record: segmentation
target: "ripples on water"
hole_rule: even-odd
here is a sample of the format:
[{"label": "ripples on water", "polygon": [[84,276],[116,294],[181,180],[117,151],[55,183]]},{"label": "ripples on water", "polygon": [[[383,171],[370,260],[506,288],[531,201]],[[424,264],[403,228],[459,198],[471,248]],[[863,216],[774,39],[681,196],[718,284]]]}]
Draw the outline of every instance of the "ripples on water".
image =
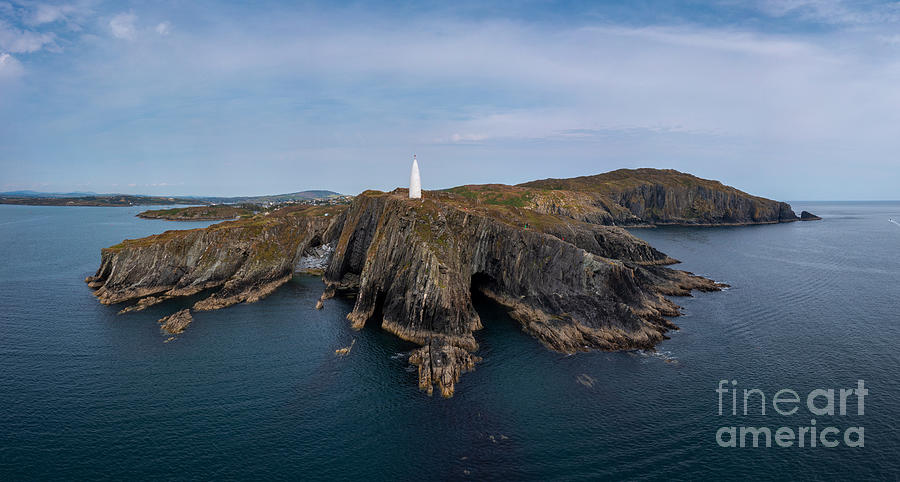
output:
[{"label": "ripples on water", "polygon": [[[479,298],[477,306],[486,328],[476,334],[484,361],[462,379],[452,400],[426,397],[416,389],[416,374],[405,361],[413,346],[370,326],[355,333],[344,318],[353,300],[333,299],[320,312],[313,309],[322,287],[319,279],[300,276],[260,303],[198,313],[188,331],[166,344],[155,319],[191,302],[179,301],[124,316],[96,302],[81,279],[97,268],[100,248],[128,238],[209,224],[134,219],[140,208],[0,207],[0,379],[0,478],[152,477],[157,478],[414,478],[533,479],[758,477],[763,478],[897,478],[900,453],[895,423],[898,418],[898,287],[900,230],[887,219],[900,217],[900,203],[797,204],[793,207],[820,214],[825,221],[736,228],[665,228],[633,231],[682,263],[681,268],[733,285],[728,291],[678,299],[687,314],[675,321],[682,327],[654,352],[557,354],[522,333],[502,309]],[[738,379],[740,388],[794,389],[803,394],[814,388],[851,387],[862,377],[870,389],[865,417],[817,417],[819,426],[865,425],[866,448],[722,449],[715,444],[715,430],[722,425],[808,426],[810,416],[730,418],[717,416],[717,380]],[[336,358],[333,351],[357,339],[350,356]]]}]

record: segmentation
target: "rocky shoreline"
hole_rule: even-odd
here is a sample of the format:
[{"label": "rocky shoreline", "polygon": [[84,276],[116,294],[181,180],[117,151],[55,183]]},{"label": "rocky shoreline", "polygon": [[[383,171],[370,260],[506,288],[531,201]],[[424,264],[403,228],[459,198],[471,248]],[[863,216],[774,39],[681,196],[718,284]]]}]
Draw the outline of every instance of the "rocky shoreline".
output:
[{"label": "rocky shoreline", "polygon": [[[431,394],[435,388],[445,397],[452,396],[460,375],[475,368],[480,359],[474,334],[483,324],[471,302],[475,290],[503,305],[526,332],[552,350],[568,353],[591,350],[651,349],[676,327],[669,318],[679,316],[680,308],[667,297],[690,296],[692,291],[717,291],[726,285],[666,266],[676,261],[619,227],[584,221],[590,217],[506,201],[503,191],[491,201],[451,190],[425,193],[424,199],[410,199],[405,188],[390,192],[366,191],[344,206],[286,208],[272,213],[194,230],[172,231],[103,249],[98,273],[86,279],[102,304],[132,303],[120,312],[136,311],[174,297],[194,295],[209,290],[210,294],[193,305],[193,311],[220,309],[241,302],[254,302],[269,294],[299,271],[322,275],[324,290],[316,309],[337,293],[353,295],[355,303],[347,318],[356,330],[371,322],[399,337],[420,345],[408,359],[418,370],[420,388]],[[179,332],[190,322],[188,310],[160,320]],[[774,203],[772,213],[786,220],[785,209]],[[754,200],[734,204],[758,210]]]},{"label": "rocky shoreline", "polygon": [[135,216],[145,219],[159,219],[175,221],[212,221],[231,220],[254,215],[253,211],[244,207],[225,205],[207,205],[203,206],[196,206],[144,211]]}]

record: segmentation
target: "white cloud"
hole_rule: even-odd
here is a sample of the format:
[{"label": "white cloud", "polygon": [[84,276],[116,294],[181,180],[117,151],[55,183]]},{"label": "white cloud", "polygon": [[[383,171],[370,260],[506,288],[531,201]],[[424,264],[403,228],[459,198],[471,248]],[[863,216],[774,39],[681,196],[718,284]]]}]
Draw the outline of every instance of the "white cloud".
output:
[{"label": "white cloud", "polygon": [[[68,119],[58,115],[54,122],[81,126],[87,109],[101,119],[107,112],[151,110],[129,126],[157,126],[152,135],[188,151],[201,144],[211,158],[227,154],[265,157],[264,145],[278,145],[302,158],[337,149],[395,153],[399,146],[431,146],[446,158],[492,151],[504,163],[503,149],[520,149],[526,156],[553,158],[563,152],[586,158],[633,159],[665,166],[668,159],[690,159],[681,166],[689,170],[694,157],[758,164],[763,175],[795,161],[838,165],[837,159],[893,160],[900,143],[895,131],[900,122],[900,37],[889,28],[879,32],[846,27],[789,33],[681,24],[647,27],[613,26],[607,23],[586,27],[497,20],[466,21],[436,17],[399,25],[393,20],[341,15],[271,12],[239,19],[211,18],[210,24],[183,29],[163,42],[95,42],[77,51],[79,70],[48,72],[39,82],[60,82],[79,95]],[[152,15],[139,11],[103,18],[118,39],[172,34],[169,21],[135,27]],[[200,86],[196,79],[215,79]]]},{"label": "white cloud", "polygon": [[[895,49],[875,53],[868,47],[875,43],[884,46],[884,39],[851,35],[788,35],[698,26],[558,28],[511,22],[422,21],[402,30],[388,24],[348,19],[270,19],[271,29],[260,35],[257,24],[230,25],[230,36],[192,34],[188,42],[166,56],[130,70],[142,88],[123,88],[123,98],[140,99],[175,91],[193,94],[192,80],[198,75],[221,74],[217,77],[243,83],[264,73],[271,78],[302,78],[331,85],[327,93],[339,102],[364,108],[381,116],[420,106],[416,95],[405,96],[403,100],[371,94],[371,88],[423,93],[442,88],[464,100],[452,106],[435,107],[430,119],[413,128],[417,138],[464,144],[485,144],[512,139],[589,139],[585,132],[709,135],[800,144],[854,137],[893,142],[895,135],[884,132],[900,120],[900,57]],[[110,94],[104,90],[102,103],[109,104]],[[166,77],[148,82],[161,71]]]},{"label": "white cloud", "polygon": [[0,54],[0,79],[7,79],[20,76],[24,71],[24,70],[20,62],[13,56],[7,53]]},{"label": "white cloud", "polygon": [[32,25],[38,25],[60,21],[66,21],[68,16],[78,11],[78,8],[73,5],[38,4],[35,9],[27,19],[27,22]]},{"label": "white cloud", "polygon": [[482,134],[465,134],[455,133],[450,137],[450,141],[454,143],[477,142],[485,140],[489,137]]},{"label": "white cloud", "polygon": [[0,50],[13,53],[30,53],[38,51],[44,48],[56,49],[55,35],[51,33],[41,33],[28,30],[22,30],[10,25],[2,20],[0,20]]},{"label": "white cloud", "polygon": [[166,21],[160,23],[155,27],[155,31],[160,35],[165,36],[170,34],[172,26],[170,22]]},{"label": "white cloud", "polygon": [[900,21],[900,6],[894,3],[874,4],[867,2],[863,5],[842,0],[765,0],[757,4],[761,12],[774,17],[782,17],[792,15],[804,20],[839,25],[864,25],[896,22]]},{"label": "white cloud", "polygon": [[137,16],[132,13],[119,13],[110,20],[109,25],[111,31],[114,37],[127,40],[133,40],[136,36],[136,30],[135,23]]},{"label": "white cloud", "polygon": [[900,35],[884,35],[878,36],[879,40],[888,45],[895,46],[900,45]]}]

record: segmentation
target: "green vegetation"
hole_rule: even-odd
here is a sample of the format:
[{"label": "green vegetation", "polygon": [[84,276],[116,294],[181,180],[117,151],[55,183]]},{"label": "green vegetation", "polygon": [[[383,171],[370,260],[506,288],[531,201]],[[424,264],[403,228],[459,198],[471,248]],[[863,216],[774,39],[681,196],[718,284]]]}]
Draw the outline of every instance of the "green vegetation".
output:
[{"label": "green vegetation", "polygon": [[156,210],[148,210],[137,215],[142,218],[153,219],[179,220],[188,221],[236,219],[234,218],[252,216],[255,212],[248,206],[216,205],[209,206],[197,206]]},{"label": "green vegetation", "polygon": [[[451,202],[471,210],[483,210],[494,206],[528,210],[571,218],[591,223],[622,225],[637,225],[661,223],[678,224],[700,224],[774,222],[781,220],[783,209],[790,209],[779,202],[750,195],[718,181],[699,178],[679,171],[643,168],[639,169],[622,169],[602,174],[564,179],[545,179],[512,186],[498,184],[466,185],[431,193],[431,197],[444,196]],[[528,220],[529,213],[515,213],[514,218],[525,218],[529,225],[543,230],[542,219]],[[789,214],[784,220],[792,220]]]},{"label": "green vegetation", "polygon": [[159,234],[137,239],[127,239],[117,244],[106,249],[115,251],[125,248],[152,246],[159,243],[165,243],[175,239],[187,237],[186,236],[190,233],[202,230],[202,228],[196,228],[198,229],[186,230],[169,230]]},{"label": "green vegetation", "polygon": [[[264,229],[279,226],[286,217],[323,216],[336,216],[346,209],[347,205],[331,205],[317,206],[297,205],[287,207],[266,213],[243,217],[232,221],[227,221],[204,228],[199,228],[187,230],[169,230],[159,234],[137,239],[127,239],[115,245],[104,249],[115,251],[126,248],[145,247],[166,243],[180,239],[186,239],[194,233],[205,230],[211,234],[221,230],[229,230],[246,239],[252,240],[259,236]],[[274,255],[269,250],[263,256]]]},{"label": "green vegetation", "polygon": [[520,187],[600,193],[606,195],[612,195],[632,190],[645,185],[660,185],[668,187],[675,187],[690,188],[703,187],[713,191],[722,191],[734,193],[749,197],[754,197],[718,181],[699,178],[690,174],[671,169],[638,168],[640,169],[621,169],[597,175],[576,177],[567,179],[547,179],[528,182],[517,185]]},{"label": "green vegetation", "polygon": [[524,189],[513,186],[509,186],[496,184],[490,184],[481,186],[471,185],[457,187],[446,190],[447,192],[458,195],[475,202],[490,205],[497,205],[523,208],[529,205],[535,196],[532,190]]},{"label": "green vegetation", "polygon": [[175,197],[117,194],[102,194],[72,193],[61,195],[51,193],[13,192],[0,193],[0,204],[67,206],[119,206],[162,205],[177,204],[181,205],[214,204],[235,204],[239,203],[260,204],[273,204],[293,202],[328,203],[346,203],[352,198],[332,191],[318,190],[312,190],[285,194],[258,196],[230,197]]}]

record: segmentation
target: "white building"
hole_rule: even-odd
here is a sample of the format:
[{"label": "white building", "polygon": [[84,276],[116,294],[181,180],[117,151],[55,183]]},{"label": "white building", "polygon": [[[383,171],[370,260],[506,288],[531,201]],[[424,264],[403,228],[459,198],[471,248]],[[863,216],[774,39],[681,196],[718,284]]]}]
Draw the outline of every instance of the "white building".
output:
[{"label": "white building", "polygon": [[422,199],[421,182],[418,164],[417,162],[415,154],[411,170],[410,178],[409,195],[409,199]]}]

